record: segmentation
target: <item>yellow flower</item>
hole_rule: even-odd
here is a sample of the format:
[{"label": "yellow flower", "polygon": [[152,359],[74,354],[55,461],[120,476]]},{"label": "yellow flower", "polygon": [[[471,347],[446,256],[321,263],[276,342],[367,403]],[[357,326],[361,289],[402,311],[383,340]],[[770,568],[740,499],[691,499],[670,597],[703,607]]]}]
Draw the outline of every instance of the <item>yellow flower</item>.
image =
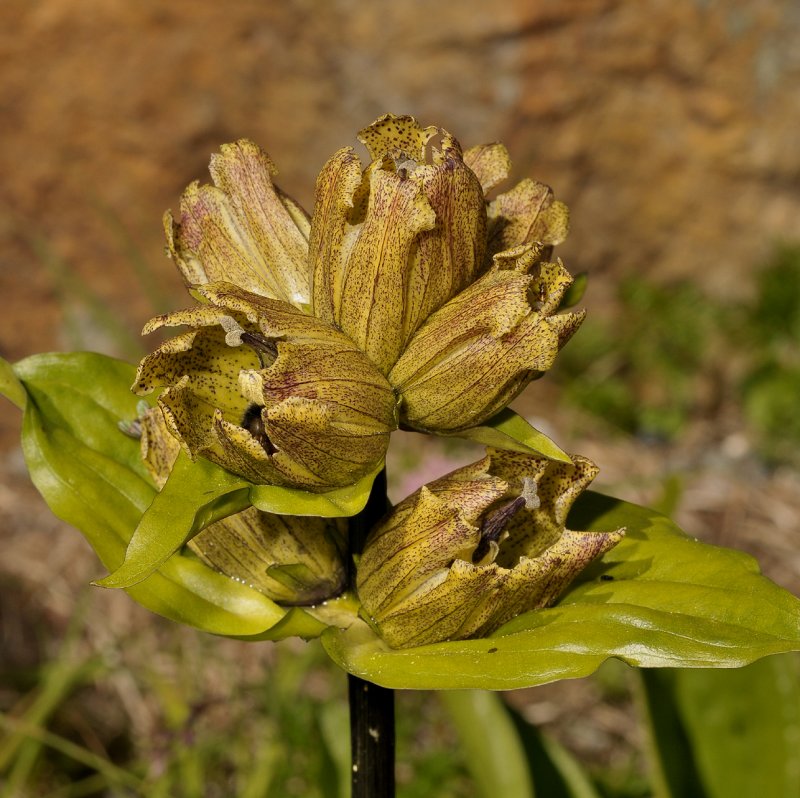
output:
[{"label": "yellow flower", "polygon": [[[329,160],[319,175],[310,238],[310,263],[313,274],[314,313],[336,324],[349,335],[385,373],[391,368],[411,335],[430,313],[474,279],[482,268],[486,245],[486,210],[481,184],[464,161],[459,143],[447,132],[434,126],[422,128],[413,117],[385,115],[358,134],[373,159],[364,171],[352,147],[340,150]],[[441,137],[440,148],[427,147],[434,136]]]},{"label": "yellow flower", "polygon": [[283,606],[312,606],[338,596],[346,586],[347,575],[344,556],[346,536],[345,523],[340,519],[279,515],[262,512],[253,507],[210,525],[189,541],[188,545],[205,562],[216,570],[255,589]]},{"label": "yellow flower", "polygon": [[489,449],[485,458],[426,485],[399,504],[369,535],[358,566],[357,585],[363,614],[391,647],[406,647],[449,640],[485,636],[520,613],[549,605],[591,561],[610,549],[623,537],[624,529],[611,532],[578,532],[565,529],[566,517],[573,503],[598,472],[588,459],[574,455],[571,465],[525,455]]},{"label": "yellow flower", "polygon": [[[313,275],[313,312],[341,327],[385,373],[389,371],[419,326],[449,299],[471,284],[487,267],[496,253],[533,240],[548,246],[560,242],[566,236],[568,216],[566,206],[553,200],[550,188],[528,179],[487,205],[484,194],[508,176],[509,160],[505,148],[498,144],[475,147],[463,154],[459,143],[449,132],[434,126],[422,128],[413,117],[385,114],[358,134],[367,148],[372,162],[364,170],[352,147],[337,151],[319,175],[310,236],[310,264]],[[439,148],[430,143],[439,137]]]},{"label": "yellow flower", "polygon": [[227,283],[210,283],[195,289],[208,304],[156,318],[145,327],[147,332],[165,325],[190,325],[190,331],[169,340],[141,361],[133,388],[140,395],[165,386],[157,401],[169,429],[191,457],[202,456],[254,482],[296,486],[318,491],[351,484],[377,467],[383,459],[391,431],[396,428],[396,401],[390,384],[348,337],[332,326],[283,302],[255,295]]}]

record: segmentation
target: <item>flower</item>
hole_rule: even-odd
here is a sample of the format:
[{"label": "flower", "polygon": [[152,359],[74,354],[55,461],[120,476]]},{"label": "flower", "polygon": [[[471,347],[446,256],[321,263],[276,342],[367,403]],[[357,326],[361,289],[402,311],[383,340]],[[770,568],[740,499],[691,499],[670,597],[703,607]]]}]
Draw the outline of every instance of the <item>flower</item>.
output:
[{"label": "flower", "polygon": [[145,326],[147,333],[162,326],[189,325],[191,330],[167,341],[140,362],[133,388],[140,395],[165,386],[157,401],[169,430],[191,457],[202,456],[256,483],[298,486],[315,491],[351,484],[381,464],[391,431],[396,428],[396,401],[391,386],[350,339],[334,327],[286,303],[247,292],[229,283],[199,285],[196,291],[208,304],[158,317]]},{"label": "flower", "polygon": [[578,532],[565,529],[566,517],[575,499],[593,479],[598,470],[587,458],[572,456],[572,465],[526,455],[489,449],[485,458],[430,483],[397,505],[369,534],[358,566],[357,587],[364,617],[391,647],[401,648],[449,640],[485,636],[516,615],[551,604],[580,571],[619,542],[625,531]]},{"label": "flower", "polygon": [[[388,372],[420,325],[449,299],[471,284],[491,263],[496,253],[533,240],[549,247],[566,237],[568,218],[566,206],[553,200],[550,188],[529,179],[486,205],[485,195],[507,176],[510,163],[506,149],[500,144],[484,145],[464,152],[456,139],[444,129],[432,126],[422,128],[414,117],[386,114],[360,132],[358,138],[367,148],[372,162],[364,170],[352,147],[340,150],[328,161],[318,178],[309,249],[313,283],[314,313],[336,324],[354,340],[384,372]],[[434,138],[441,140],[438,148],[430,145]]]},{"label": "flower", "polygon": [[[327,162],[317,181],[316,199],[310,234],[310,264],[313,274],[313,305],[315,314],[336,324],[354,340],[385,373],[391,368],[411,335],[428,315],[475,278],[483,266],[486,243],[486,210],[480,181],[464,162],[460,145],[450,134],[438,127],[421,127],[413,117],[384,115],[358,134],[372,160],[364,171],[352,147],[340,150]],[[436,135],[441,138],[440,148],[429,148],[428,144]]]},{"label": "flower", "polygon": [[584,317],[583,313],[556,314],[565,291],[573,280],[561,263],[541,262],[541,244],[527,244],[496,254],[490,270],[432,315],[416,333],[389,374],[389,380],[401,398],[401,420],[405,425],[422,431],[451,432],[479,425],[507,406],[530,381],[542,375],[552,364],[559,350],[579,327]]}]

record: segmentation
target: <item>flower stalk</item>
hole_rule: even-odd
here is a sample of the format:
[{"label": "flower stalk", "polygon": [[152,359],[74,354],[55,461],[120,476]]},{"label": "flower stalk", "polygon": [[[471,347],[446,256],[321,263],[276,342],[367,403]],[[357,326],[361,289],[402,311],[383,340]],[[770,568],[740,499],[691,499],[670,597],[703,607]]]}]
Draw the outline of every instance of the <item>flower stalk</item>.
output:
[{"label": "flower stalk", "polygon": [[[395,746],[394,691],[364,680],[352,674],[348,674],[352,769],[351,798],[393,798],[395,794],[395,781],[394,770]],[[360,555],[369,531],[386,512],[388,505],[385,469],[375,478],[368,502],[363,510],[349,520],[349,534],[351,574],[351,584],[355,584],[355,561],[353,555]]]}]

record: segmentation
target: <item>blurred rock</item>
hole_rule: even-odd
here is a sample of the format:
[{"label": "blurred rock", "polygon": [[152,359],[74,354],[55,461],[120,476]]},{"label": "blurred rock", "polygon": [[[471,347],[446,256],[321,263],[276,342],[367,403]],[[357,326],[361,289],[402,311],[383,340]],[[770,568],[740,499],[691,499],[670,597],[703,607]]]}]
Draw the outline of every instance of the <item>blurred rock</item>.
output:
[{"label": "blurred rock", "polygon": [[[247,135],[265,146],[278,164],[281,185],[308,206],[317,170],[333,150],[354,141],[355,131],[384,111],[408,112],[450,128],[465,144],[501,139],[510,146],[517,177],[528,173],[551,184],[573,210],[573,234],[561,253],[573,270],[615,276],[635,270],[663,278],[694,276],[709,290],[740,294],[764,247],[777,237],[797,237],[800,202],[798,128],[800,117],[800,7],[795,1],[689,0],[623,3],[616,0],[526,1],[492,4],[471,0],[454,4],[292,0],[276,3],[97,0],[89,5],[78,0],[5,0],[0,6],[0,102],[4,141],[0,155],[0,291],[7,300],[0,326],[0,353],[15,358],[42,348],[67,348],[57,278],[43,263],[42,245],[68,265],[68,275],[92,286],[133,332],[151,310],[109,212],[135,240],[164,288],[180,296],[177,279],[161,256],[160,214],[176,202],[185,183],[204,176],[209,154],[222,142]],[[596,278],[587,302],[603,300],[603,283]]]}]

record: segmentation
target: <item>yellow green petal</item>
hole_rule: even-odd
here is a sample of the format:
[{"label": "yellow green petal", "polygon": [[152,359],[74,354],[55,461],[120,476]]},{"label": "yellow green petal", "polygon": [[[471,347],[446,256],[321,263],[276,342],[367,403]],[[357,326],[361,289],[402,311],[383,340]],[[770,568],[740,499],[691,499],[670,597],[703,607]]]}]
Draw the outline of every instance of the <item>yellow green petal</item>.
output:
[{"label": "yellow green petal", "polygon": [[381,159],[385,155],[402,155],[416,162],[424,162],[426,145],[440,130],[434,126],[422,128],[413,116],[396,116],[392,114],[385,114],[358,133],[358,138],[366,147],[373,161]]},{"label": "yellow green petal", "polygon": [[360,161],[352,148],[340,149],[326,164],[317,179],[315,204],[311,224],[309,251],[309,266],[313,282],[313,310],[315,315],[326,321],[338,323],[346,258],[344,248],[345,234],[349,225],[348,221],[353,208],[353,197],[362,182]]},{"label": "yellow green petal", "polygon": [[554,200],[552,191],[548,186],[526,178],[508,192],[500,195],[488,205],[489,227],[488,252],[490,256],[521,244],[537,241],[549,246],[561,243],[567,236],[569,225],[569,216],[567,207],[562,203]]},{"label": "yellow green petal", "polygon": [[139,395],[151,392],[154,388],[172,385],[185,378],[184,386],[201,399],[231,416],[239,418],[247,405],[236,389],[240,370],[255,368],[260,364],[255,353],[246,347],[233,348],[227,345],[225,331],[220,327],[202,327],[170,339],[141,361],[132,390]]},{"label": "yellow green petal", "polygon": [[193,538],[188,544],[208,565],[241,583],[246,584],[285,606],[315,604],[337,596],[345,586],[346,572],[341,551],[341,523],[334,519],[304,518],[269,514],[251,508],[210,525]]},{"label": "yellow green petal", "polygon": [[488,193],[507,178],[510,172],[511,164],[509,154],[505,146],[499,143],[490,143],[469,148],[464,153],[464,162],[474,172],[481,184],[484,194]]},{"label": "yellow green petal", "polygon": [[406,288],[406,304],[404,326],[404,344],[428,316],[475,279],[483,266],[486,244],[486,210],[481,187],[476,177],[462,160],[459,145],[446,133],[443,138],[441,152],[434,153],[434,165],[417,167],[412,176],[420,185],[435,214],[436,224],[434,228],[419,234]]},{"label": "yellow green petal", "polygon": [[180,445],[178,441],[169,431],[160,407],[155,407],[147,410],[139,420],[141,428],[141,456],[157,487],[161,488],[165,484],[174,463],[180,451]]},{"label": "yellow green petal", "polygon": [[409,279],[409,260],[416,237],[424,230],[432,229],[436,221],[435,215],[417,182],[399,174],[379,169],[371,173],[370,194],[366,216],[349,256],[342,291],[340,326],[380,370],[386,373],[396,361],[404,342],[403,326],[405,309],[405,295]]}]

